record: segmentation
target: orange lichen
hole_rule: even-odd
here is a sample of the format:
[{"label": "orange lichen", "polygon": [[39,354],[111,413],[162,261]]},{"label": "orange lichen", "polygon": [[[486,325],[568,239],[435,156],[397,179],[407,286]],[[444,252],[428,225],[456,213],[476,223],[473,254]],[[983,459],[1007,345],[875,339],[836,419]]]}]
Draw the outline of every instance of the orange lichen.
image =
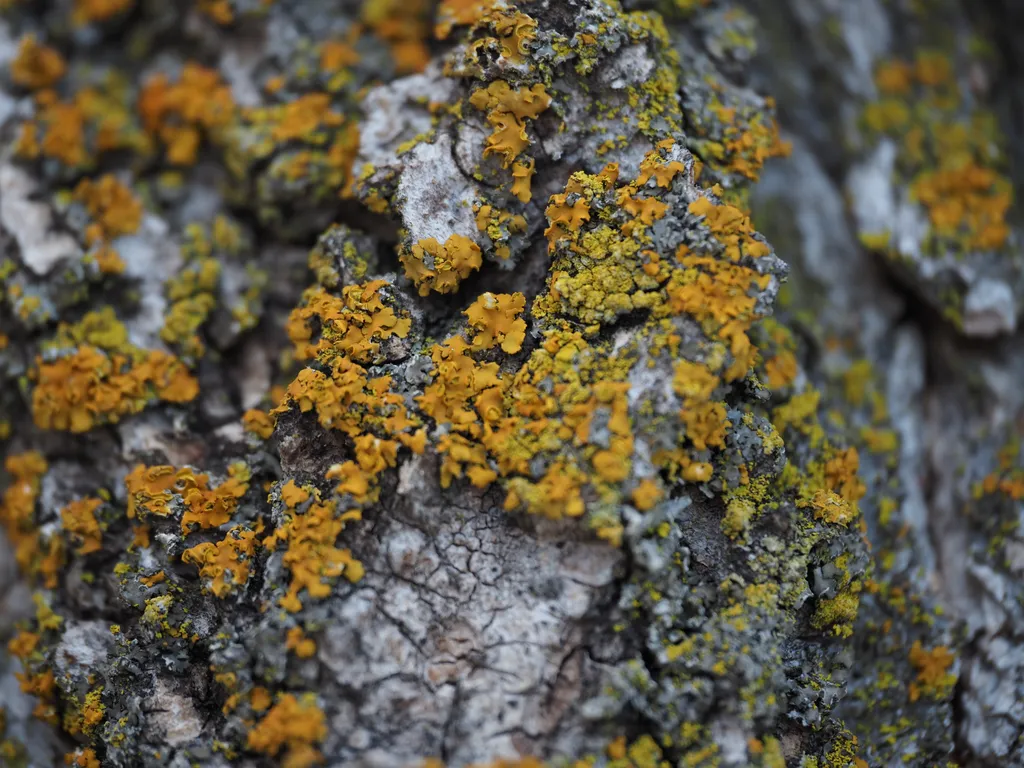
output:
[{"label": "orange lichen", "polygon": [[88,255],[95,264],[100,273],[108,275],[120,275],[125,271],[126,265],[116,250],[106,245],[101,245]]},{"label": "orange lichen", "polygon": [[360,61],[360,55],[349,42],[341,40],[330,40],[321,44],[319,61],[321,70],[326,72],[333,73],[356,64]]},{"label": "orange lichen", "polygon": [[[685,166],[679,161],[666,162],[657,152],[649,152],[642,161],[636,183],[640,187],[646,185],[653,177],[658,187],[667,189],[671,187],[672,182],[679,173],[685,172]],[[671,138],[659,144],[659,148],[670,149],[674,146],[674,142]]]},{"label": "orange lichen", "polygon": [[14,550],[15,560],[24,574],[39,577],[44,587],[51,589],[57,587],[58,575],[64,563],[63,543],[59,537],[53,536],[47,538],[40,534],[35,522],[35,503],[40,493],[42,477],[49,467],[42,455],[36,452],[9,455],[5,461],[5,469],[12,479],[0,500],[0,521]]},{"label": "orange lichen", "polygon": [[71,753],[66,754],[64,760],[65,765],[77,768],[102,768],[94,749],[90,748],[84,748]]},{"label": "orange lichen", "polygon": [[83,345],[72,353],[47,362],[38,357],[32,377],[36,383],[32,395],[32,410],[36,425],[41,428],[78,432],[87,431],[100,424],[119,421],[123,417],[141,412],[150,401],[158,399],[174,403],[190,402],[198,393],[198,384],[183,363],[173,356],[161,351],[136,351],[135,360],[120,354],[107,355],[94,346]]},{"label": "orange lichen", "polygon": [[557,461],[549,467],[541,480],[535,483],[523,478],[514,478],[508,482],[508,493],[504,504],[505,510],[513,510],[524,505],[532,513],[555,519],[563,517],[578,517],[584,514],[586,507],[581,494],[581,488],[587,477],[577,466]]},{"label": "orange lichen", "polygon": [[247,466],[243,463],[236,463],[229,467],[227,480],[215,487],[209,487],[209,477],[205,474],[199,474],[185,479],[183,488],[178,491],[183,498],[186,506],[181,523],[182,534],[186,534],[195,526],[201,529],[218,527],[230,521],[237,507],[239,499],[248,491],[250,474]]},{"label": "orange lichen", "polygon": [[129,519],[143,519],[149,516],[165,517],[173,513],[172,502],[176,495],[181,498],[184,511],[181,523],[182,533],[187,535],[194,526],[201,529],[218,527],[231,520],[240,498],[248,491],[249,469],[241,462],[229,467],[227,479],[217,487],[211,487],[208,475],[185,468],[178,469],[166,465],[150,467],[139,464],[126,476],[125,483],[128,493],[127,515]]},{"label": "orange lichen", "polygon": [[935,237],[957,239],[968,249],[988,250],[1001,248],[1006,242],[1010,232],[1006,216],[1012,204],[1012,187],[1008,180],[992,170],[973,163],[968,163],[958,167],[942,169],[921,174],[911,185],[911,194],[927,209]]},{"label": "orange lichen", "polygon": [[41,638],[39,634],[30,632],[25,630],[21,630],[8,642],[7,649],[8,653],[15,658],[24,661],[29,658],[39,645]]},{"label": "orange lichen", "polygon": [[364,0],[361,11],[362,22],[379,37],[387,42],[391,48],[392,59],[398,74],[421,72],[430,60],[430,52],[426,45],[430,32],[430,16],[433,6],[423,0]]},{"label": "orange lichen", "polygon": [[247,582],[256,546],[255,532],[235,525],[228,531],[223,539],[216,543],[205,542],[187,550],[182,555],[182,562],[199,566],[201,578],[209,580],[209,591],[219,598],[223,598]]},{"label": "orange lichen", "polygon": [[66,66],[62,56],[54,49],[38,42],[33,34],[23,36],[19,44],[18,53],[10,65],[11,80],[18,85],[34,90],[51,87],[64,76]]},{"label": "orange lichen", "polygon": [[197,7],[200,12],[206,15],[219,25],[226,25],[234,22],[234,14],[231,8],[229,0],[198,0]]},{"label": "orange lichen", "polygon": [[511,190],[512,194],[523,203],[529,203],[532,198],[532,188],[531,190],[532,179],[535,173],[535,159],[529,158],[527,162],[514,162],[512,168],[512,173],[514,181]]},{"label": "orange lichen", "polygon": [[172,467],[164,465],[149,467],[138,463],[125,478],[125,484],[128,494],[126,515],[130,519],[142,518],[148,516],[165,517],[172,513],[170,506],[174,496],[173,490],[183,489],[192,473],[187,469],[176,470]]},{"label": "orange lichen", "polygon": [[315,745],[323,741],[328,733],[325,716],[317,704],[315,695],[309,693],[299,697],[289,693],[280,695],[272,707],[263,718],[247,735],[247,749],[276,757],[283,752],[282,763],[283,768],[307,768],[322,762],[322,756]]},{"label": "orange lichen", "polygon": [[538,25],[534,19],[527,15],[518,11],[499,9],[489,13],[487,19],[497,38],[503,57],[514,63],[522,63],[528,52],[527,43],[535,39]]},{"label": "orange lichen", "polygon": [[818,489],[808,505],[812,508],[816,519],[832,524],[847,525],[855,519],[855,513],[846,499],[833,491]]},{"label": "orange lichen", "polygon": [[84,555],[101,550],[102,531],[101,527],[95,516],[95,512],[103,503],[101,499],[95,498],[86,498],[73,501],[61,510],[61,517],[63,527],[77,547],[77,554]]},{"label": "orange lichen", "polygon": [[265,440],[270,438],[276,426],[276,418],[267,412],[259,409],[249,409],[243,415],[242,419],[243,427],[249,432]]},{"label": "orange lichen", "polygon": [[[383,279],[344,287],[339,298],[318,287],[307,291],[300,306],[293,310],[285,327],[295,347],[296,359],[303,360],[325,355],[325,361],[341,354],[360,364],[374,362],[377,358],[381,342],[393,337],[406,338],[411,327],[411,320],[406,314],[398,315],[393,308],[386,305],[381,291],[387,284]],[[313,341],[312,324],[319,328],[319,338]]]},{"label": "orange lichen", "polygon": [[[756,182],[765,163],[769,158],[789,156],[792,145],[781,139],[776,121],[770,114],[753,108],[728,106],[715,98],[707,108],[718,120],[709,123],[708,127],[714,126],[714,133],[697,139],[698,150],[705,164],[720,172],[734,173]],[[769,99],[766,107],[770,110],[775,106]]]},{"label": "orange lichen", "polygon": [[431,237],[415,243],[407,253],[400,254],[400,260],[405,270],[405,275],[415,283],[421,296],[427,296],[432,290],[441,294],[454,292],[462,281],[482,265],[482,255],[480,247],[467,237],[459,234],[452,234],[443,245]]},{"label": "orange lichen", "polygon": [[574,239],[575,234],[590,218],[590,209],[584,184],[589,177],[581,172],[573,174],[566,186],[564,193],[552,195],[546,210],[549,226],[544,232],[549,241],[549,247],[552,251],[560,238]]},{"label": "orange lichen", "polygon": [[633,505],[640,511],[647,511],[651,509],[662,499],[664,492],[656,481],[649,479],[643,479],[633,491],[632,496]]},{"label": "orange lichen", "polygon": [[434,365],[433,380],[416,400],[424,412],[440,424],[450,424],[457,428],[470,427],[475,433],[480,409],[487,415],[487,408],[482,405],[496,389],[500,394],[502,384],[497,363],[478,364],[470,355],[471,347],[462,337],[456,336],[432,347],[431,356]]},{"label": "orange lichen", "polygon": [[882,94],[892,96],[903,96],[911,91],[915,74],[912,68],[904,62],[896,60],[881,63],[875,70],[875,83]]},{"label": "orange lichen", "polygon": [[953,69],[952,64],[945,54],[935,51],[922,50],[917,52],[914,64],[914,73],[918,81],[923,85],[934,88],[952,82]]},{"label": "orange lichen", "polygon": [[724,445],[727,429],[730,424],[727,418],[724,404],[710,400],[712,394],[721,382],[719,378],[705,365],[684,360],[677,363],[673,381],[674,390],[683,398],[683,407],[679,415],[686,431],[687,436],[697,450],[706,450],[710,447],[720,447]]},{"label": "orange lichen", "polygon": [[[32,159],[42,156],[53,158],[70,167],[77,168],[87,164],[85,136],[86,115],[78,104],[58,101],[54,92],[45,92],[40,96],[36,122],[30,121],[23,124],[16,145],[16,151],[20,156]],[[42,128],[42,137],[38,136]]]},{"label": "orange lichen", "polygon": [[134,0],[74,0],[71,18],[73,23],[80,25],[106,21],[118,15],[126,12],[134,6]]},{"label": "orange lichen", "polygon": [[74,192],[74,198],[83,204],[94,222],[86,229],[86,236],[90,244],[108,240],[137,232],[141,222],[143,210],[141,203],[127,186],[123,185],[116,177],[110,174],[105,174],[95,181],[87,178],[79,182]]},{"label": "orange lichen", "polygon": [[306,635],[302,627],[296,626],[288,630],[286,637],[286,649],[294,651],[297,657],[304,659],[312,657],[316,652],[316,643]]},{"label": "orange lichen", "polygon": [[446,39],[455,26],[468,26],[473,25],[486,18],[489,12],[499,4],[499,0],[442,0],[437,11],[437,23],[435,27],[435,36],[439,39]]},{"label": "orange lichen", "polygon": [[519,155],[531,144],[526,131],[526,119],[536,120],[551,104],[551,98],[541,83],[527,88],[512,89],[506,81],[498,80],[489,84],[486,89],[478,89],[470,97],[470,104],[479,110],[487,113],[487,120],[494,130],[487,140],[483,156],[497,155],[501,157],[503,168],[509,168]]},{"label": "orange lichen", "polygon": [[471,344],[474,349],[490,349],[500,344],[502,350],[511,355],[519,352],[525,339],[526,323],[520,316],[525,308],[526,298],[522,293],[496,295],[488,292],[481,295],[464,313],[468,319],[471,327],[476,331]]},{"label": "orange lichen", "polygon": [[150,79],[143,87],[138,99],[138,109],[147,131],[162,142],[165,147],[168,161],[174,165],[194,165],[204,135],[216,140],[235,117],[236,109],[229,86],[222,81],[218,72],[190,62],[183,67],[179,80],[172,84],[165,75],[159,74]]},{"label": "orange lichen", "polygon": [[336,501],[321,502],[318,494],[305,509],[290,509],[286,511],[284,524],[265,538],[263,543],[272,552],[282,545],[286,545],[282,561],[291,574],[291,581],[286,595],[279,599],[280,606],[289,612],[298,612],[303,606],[299,596],[304,588],[311,598],[324,598],[331,593],[333,581],[343,574],[352,583],[362,578],[363,568],[347,549],[339,549],[334,545],[349,520],[360,519],[359,510],[338,514]]},{"label": "orange lichen", "polygon": [[946,646],[939,646],[930,650],[925,650],[920,641],[915,641],[909,652],[910,663],[918,670],[918,677],[908,685],[908,695],[911,702],[915,702],[924,694],[938,699],[949,694],[958,679],[950,670],[956,658],[955,654]]},{"label": "orange lichen", "polygon": [[[1013,186],[1002,172],[1002,138],[992,114],[968,110],[969,101],[961,96],[953,76],[953,64],[944,54],[921,50],[912,64],[896,60],[883,63],[876,71],[876,83],[884,97],[865,106],[863,120],[868,132],[887,135],[899,142],[898,166],[914,200],[923,205],[931,226],[925,240],[931,253],[996,250],[1005,246],[1009,236],[1008,214],[1013,203]],[[889,233],[863,232],[861,238],[883,252],[889,251]]]}]

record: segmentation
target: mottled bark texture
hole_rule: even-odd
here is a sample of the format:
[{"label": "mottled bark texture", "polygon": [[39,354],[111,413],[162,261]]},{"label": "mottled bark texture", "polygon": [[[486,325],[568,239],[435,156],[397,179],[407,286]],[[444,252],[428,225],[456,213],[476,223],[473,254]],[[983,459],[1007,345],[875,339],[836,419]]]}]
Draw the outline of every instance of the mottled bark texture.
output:
[{"label": "mottled bark texture", "polygon": [[154,0],[0,0],[0,446],[0,764],[18,766],[519,766],[688,767],[1024,766],[1023,347],[1019,342],[1024,276],[1015,192],[1024,178],[1024,15],[1011,0]]}]

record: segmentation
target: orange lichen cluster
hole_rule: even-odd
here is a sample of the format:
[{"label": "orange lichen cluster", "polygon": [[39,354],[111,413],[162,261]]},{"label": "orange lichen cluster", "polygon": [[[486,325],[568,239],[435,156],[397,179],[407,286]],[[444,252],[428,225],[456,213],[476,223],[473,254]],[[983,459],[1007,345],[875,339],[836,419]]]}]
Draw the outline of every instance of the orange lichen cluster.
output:
[{"label": "orange lichen cluster", "polygon": [[29,34],[23,37],[19,44],[18,53],[10,65],[11,80],[18,85],[33,90],[53,87],[63,76],[66,70],[66,65],[63,58],[58,51],[37,41],[34,35]]},{"label": "orange lichen cluster", "polygon": [[308,637],[301,626],[295,626],[288,630],[286,638],[286,649],[294,651],[297,657],[303,659],[312,657],[316,652],[316,644],[314,640]]},{"label": "orange lichen cluster", "polygon": [[101,768],[99,760],[94,749],[90,748],[83,748],[71,753],[66,754],[64,760],[66,766],[72,766],[75,768]]},{"label": "orange lichen cluster", "polygon": [[428,65],[430,53],[426,43],[430,35],[430,17],[432,5],[424,0],[363,0],[361,11],[361,20],[370,30],[389,45],[396,70],[399,75],[420,72]]},{"label": "orange lichen cluster", "polygon": [[292,576],[288,591],[279,601],[280,606],[291,613],[302,609],[303,605],[299,597],[304,588],[311,598],[326,598],[331,592],[334,580],[343,575],[352,583],[362,578],[363,568],[347,549],[337,548],[336,542],[347,522],[362,519],[359,509],[352,509],[339,514],[336,500],[322,501],[318,492],[296,486],[292,480],[282,489],[281,496],[286,505],[285,523],[266,537],[262,543],[272,552],[284,544],[283,563]]},{"label": "orange lichen cluster", "polygon": [[106,21],[116,16],[126,12],[134,6],[134,0],[74,0],[71,18],[74,24],[81,25]]},{"label": "orange lichen cluster", "polygon": [[494,249],[494,255],[503,260],[508,259],[511,255],[511,249],[508,243],[512,236],[524,233],[527,228],[527,222],[524,216],[507,212],[490,205],[479,205],[474,208],[477,227],[480,232],[486,233],[491,242]]},{"label": "orange lichen cluster", "polygon": [[181,498],[183,509],[181,531],[184,536],[190,533],[194,526],[199,529],[216,528],[230,521],[241,498],[249,489],[249,471],[244,463],[235,463],[228,468],[228,477],[219,485],[211,488],[209,476],[186,467],[179,469],[165,465],[150,467],[139,464],[124,478],[128,494],[127,518],[145,520],[148,516],[166,517],[173,513],[172,502],[176,496]]},{"label": "orange lichen cluster", "polygon": [[316,188],[344,197],[350,194],[351,171],[359,143],[359,128],[356,122],[348,119],[332,107],[330,94],[321,92],[305,93],[291,101],[266,107],[248,108],[241,111],[242,124],[254,133],[254,139],[245,141],[245,147],[233,146],[228,156],[228,165],[237,175],[250,165],[270,158],[284,146],[294,144],[295,148],[287,152],[272,164],[268,172],[290,184],[306,179],[316,179]]},{"label": "orange lichen cluster", "polygon": [[[935,248],[951,247],[958,252],[999,249],[1006,244],[1009,234],[1006,218],[1013,203],[1013,186],[999,169],[1001,136],[991,115],[969,111],[954,79],[952,62],[940,52],[921,51],[912,63],[897,60],[883,62],[876,68],[875,81],[882,98],[864,107],[864,123],[869,132],[887,135],[900,142],[899,166],[908,176],[911,196],[926,210],[931,226],[927,241]],[[874,247],[887,248],[890,238],[886,233],[865,233],[862,239]]]},{"label": "orange lichen cluster", "polygon": [[1012,186],[1009,180],[992,170],[972,162],[961,166],[922,173],[911,185],[911,195],[926,208],[935,236],[946,239],[959,239],[965,248],[973,250],[989,250],[1001,248],[1006,242],[1010,232],[1006,217],[1012,203]]},{"label": "orange lichen cluster", "polygon": [[472,343],[473,348],[478,350],[491,348],[500,345],[502,350],[511,355],[519,352],[525,339],[526,323],[520,316],[526,305],[525,297],[522,293],[496,295],[488,292],[481,295],[465,312],[471,327],[476,331]]},{"label": "orange lichen cluster", "polygon": [[480,247],[467,237],[459,234],[452,234],[443,245],[433,238],[421,240],[414,244],[409,251],[400,255],[400,260],[404,268],[406,276],[415,283],[421,296],[427,296],[432,290],[439,293],[450,293],[456,290],[461,282],[473,272],[479,269],[482,263],[482,255]]},{"label": "orange lichen cluster", "polygon": [[77,554],[84,555],[101,550],[102,544],[102,529],[99,522],[96,518],[95,512],[104,502],[98,498],[86,498],[73,501],[61,510],[61,518],[63,527],[73,543],[77,544]]},{"label": "orange lichen cluster", "polygon": [[908,685],[908,695],[911,702],[917,701],[922,695],[940,698],[949,694],[956,683],[957,676],[950,671],[956,659],[955,653],[945,646],[939,646],[930,650],[925,650],[920,641],[915,641],[909,652],[910,663],[918,670],[918,677]]},{"label": "orange lichen cluster", "polygon": [[197,9],[215,22],[221,25],[226,25],[234,22],[234,14],[229,0],[197,0]]},{"label": "orange lichen cluster", "polygon": [[[517,10],[500,7],[494,2],[482,2],[477,4],[479,8],[475,22],[476,28],[470,56],[478,58],[483,50],[489,50],[498,54],[512,64],[516,65],[523,64],[529,52],[527,45],[536,38],[538,25],[533,18]],[[447,25],[443,18],[439,26],[439,31],[447,35]],[[472,13],[463,12],[459,15],[464,18]]]},{"label": "orange lichen cluster", "polygon": [[716,100],[708,108],[717,118],[720,131],[715,139],[706,139],[699,142],[698,149],[705,164],[721,172],[738,174],[751,181],[757,181],[765,162],[771,158],[788,156],[792,150],[791,144],[781,139],[777,123],[770,113],[774,108],[774,103],[768,98],[764,111],[727,106]]},{"label": "orange lichen cluster", "polygon": [[[634,437],[630,421],[627,374],[634,363],[629,347],[613,355],[602,347],[591,347],[582,334],[568,329],[567,316],[584,321],[587,335],[595,335],[605,322],[633,309],[650,309],[653,324],[683,313],[694,317],[722,349],[706,362],[685,362],[677,367],[676,389],[680,402],[680,448],[653,456],[656,465],[693,482],[707,482],[713,475],[708,452],[724,447],[729,423],[719,389],[748,373],[758,356],[746,333],[758,318],[753,290],[764,290],[770,278],[749,265],[771,252],[739,209],[700,198],[689,209],[705,226],[713,244],[693,251],[684,246],[669,259],[645,248],[648,227],[667,213],[667,205],[650,193],[670,187],[686,167],[670,157],[674,144],[667,140],[644,159],[637,180],[620,185],[614,164],[595,175],[574,173],[563,194],[553,196],[548,207],[548,238],[555,255],[547,292],[532,306],[543,340],[519,371],[505,376],[495,362],[477,360],[475,354],[501,344],[508,354],[519,352],[525,339],[525,297],[481,295],[467,311],[472,337],[455,336],[432,348],[433,378],[416,401],[422,413],[440,427],[432,446],[441,456],[441,483],[444,488],[463,476],[480,489],[500,480],[507,492],[506,507],[554,517],[583,515],[592,505],[613,505],[625,495],[649,510],[664,493],[655,477],[632,478]],[[623,531],[619,520],[602,513],[595,526],[602,537],[617,543]],[[592,206],[603,213],[591,223]],[[602,434],[592,431],[599,418]]]},{"label": "orange lichen cluster", "polygon": [[256,531],[236,526],[229,530],[221,541],[215,543],[205,542],[186,550],[182,555],[182,562],[198,566],[201,577],[210,582],[208,589],[218,598],[223,598],[245,584],[248,579],[256,548]]},{"label": "orange lichen cluster", "polygon": [[[383,279],[344,287],[339,298],[318,287],[308,290],[299,306],[293,310],[285,327],[294,346],[297,360],[318,358],[326,362],[339,355],[344,355],[356,362],[367,364],[377,360],[381,342],[393,337],[406,338],[411,326],[411,320],[405,315],[399,316],[392,307],[386,305],[381,291],[387,284]],[[311,323],[319,327],[318,338],[314,341]]]},{"label": "orange lichen cluster", "polygon": [[705,364],[682,360],[676,364],[673,381],[673,388],[683,401],[683,407],[679,415],[687,436],[697,450],[703,451],[711,447],[720,447],[724,445],[727,428],[731,425],[726,416],[724,403],[713,399],[713,394],[721,385],[721,379]]},{"label": "orange lichen cluster", "polygon": [[53,725],[58,725],[57,699],[58,689],[53,671],[42,651],[46,648],[42,644],[46,635],[60,629],[63,619],[55,613],[39,591],[32,595],[36,608],[35,623],[37,631],[22,630],[12,638],[7,647],[8,652],[20,661],[23,671],[15,674],[22,692],[33,696],[38,700],[33,711],[33,716]]},{"label": "orange lichen cluster", "polygon": [[64,563],[63,541],[57,536],[45,538],[41,535],[35,521],[35,504],[41,489],[41,481],[48,468],[47,462],[42,455],[36,452],[8,455],[3,466],[10,477],[10,483],[0,499],[0,522],[14,551],[16,561],[24,574],[38,577],[46,588],[56,588],[59,571]]},{"label": "orange lichen cluster", "polygon": [[15,146],[18,156],[26,159],[49,158],[77,171],[89,171],[94,167],[100,154],[116,150],[127,150],[146,155],[150,150],[150,141],[139,129],[127,96],[126,84],[122,76],[116,73],[109,73],[101,79],[76,91],[68,100],[61,100],[56,91],[51,89],[38,90],[35,95],[35,116],[22,124]]},{"label": "orange lichen cluster", "polygon": [[264,440],[269,439],[275,429],[276,421],[274,417],[265,410],[257,409],[249,409],[242,415],[242,423],[245,430],[250,433],[255,435]]},{"label": "orange lichen cluster", "polygon": [[487,88],[476,90],[470,98],[470,104],[480,111],[487,113],[487,121],[494,130],[487,140],[487,145],[484,150],[484,158],[494,155],[501,157],[503,168],[508,168],[531,145],[526,130],[527,126],[526,119],[535,120],[547,109],[552,100],[541,83],[527,88],[512,88],[506,81],[498,80],[489,84]]},{"label": "orange lichen cluster", "polygon": [[798,373],[798,364],[795,353],[795,345],[792,333],[786,328],[770,318],[766,318],[762,323],[762,328],[769,338],[769,342],[774,349],[774,354],[770,354],[762,347],[761,352],[764,359],[764,376],[767,386],[773,391],[779,391],[790,385],[796,380]]},{"label": "orange lichen cluster", "polygon": [[487,424],[495,423],[503,413],[503,384],[497,363],[478,364],[470,355],[471,347],[461,336],[455,336],[440,344],[434,345],[431,354],[434,365],[433,380],[416,399],[424,413],[440,425],[449,425],[453,433],[444,437],[436,449],[445,456],[440,470],[442,487],[448,487],[454,478],[461,477],[467,466],[469,479],[478,487],[485,487],[497,477],[488,465],[486,451],[471,441],[482,435],[480,420]]},{"label": "orange lichen cluster", "polygon": [[37,98],[38,108],[36,118],[23,123],[15,147],[17,154],[24,158],[33,159],[43,156],[55,159],[69,167],[76,168],[84,166],[89,159],[86,150],[85,130],[86,116],[79,104],[75,102],[61,102],[53,91],[42,91]]},{"label": "orange lichen cluster", "polygon": [[139,413],[154,399],[175,403],[187,403],[198,395],[198,384],[185,365],[175,357],[159,350],[136,350],[134,355],[116,354],[108,355],[92,345],[83,345],[71,353],[47,362],[39,357],[32,375],[35,385],[32,394],[32,412],[37,427],[81,433],[103,423],[116,423],[123,417]]},{"label": "orange lichen cluster", "polygon": [[322,762],[322,756],[315,745],[323,741],[328,733],[324,714],[318,705],[314,694],[306,694],[300,697],[289,693],[280,695],[277,700],[261,721],[249,733],[247,739],[247,749],[276,757],[283,752],[281,764],[285,768],[307,768]]},{"label": "orange lichen cluster", "polygon": [[496,7],[500,4],[501,0],[441,0],[437,13],[437,23],[435,27],[435,36],[442,40],[447,38],[455,26],[471,26],[482,20]]},{"label": "orange lichen cluster", "polygon": [[128,235],[137,232],[141,222],[143,210],[141,203],[127,186],[123,185],[114,175],[106,174],[95,180],[86,178],[79,182],[74,191],[74,198],[83,204],[93,221],[86,229],[86,237],[90,244],[104,242],[123,235]]},{"label": "orange lichen cluster", "polygon": [[[374,437],[366,432],[371,427],[380,427],[404,442],[412,440],[408,432],[418,424],[410,418],[402,397],[390,391],[391,377],[367,378],[365,369],[345,357],[338,357],[332,362],[329,375],[313,368],[303,369],[286,389],[287,398],[270,413],[274,415],[287,411],[293,405],[303,412],[315,411],[319,422],[323,427],[340,430],[356,440]],[[397,443],[386,441],[372,448],[364,461],[372,466],[378,463],[377,454],[390,458],[397,449]]]},{"label": "orange lichen cluster", "polygon": [[319,46],[319,64],[322,71],[329,73],[336,73],[359,62],[361,58],[350,40],[340,40],[336,39],[326,41]]},{"label": "orange lichen cluster", "polygon": [[734,360],[723,374],[725,381],[733,381],[743,376],[756,360],[757,351],[747,334],[755,321],[760,319],[751,289],[763,290],[769,285],[770,277],[739,263],[744,257],[755,260],[770,253],[770,248],[761,240],[756,239],[748,217],[735,207],[728,205],[715,205],[705,198],[700,198],[689,206],[690,213],[704,218],[704,224],[724,248],[724,260],[697,254],[683,245],[675,256],[682,268],[673,271],[666,289],[669,305],[673,313],[688,313],[700,322],[708,335],[725,341]]},{"label": "orange lichen cluster", "polygon": [[204,136],[216,141],[236,117],[236,109],[229,86],[222,81],[218,72],[190,62],[183,67],[177,82],[172,83],[166,75],[159,74],[151,78],[142,88],[138,101],[138,110],[146,130],[165,147],[167,160],[173,165],[187,166],[195,163]]}]

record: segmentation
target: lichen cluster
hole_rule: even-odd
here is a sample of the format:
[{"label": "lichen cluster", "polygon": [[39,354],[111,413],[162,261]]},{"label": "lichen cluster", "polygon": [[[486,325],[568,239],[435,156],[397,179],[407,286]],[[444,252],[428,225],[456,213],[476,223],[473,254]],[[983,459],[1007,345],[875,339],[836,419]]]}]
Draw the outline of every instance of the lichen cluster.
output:
[{"label": "lichen cluster", "polygon": [[[20,104],[0,127],[13,139],[0,160],[0,219],[13,244],[1,263],[0,427],[6,455],[0,523],[35,602],[6,646],[37,716],[73,740],[67,766],[382,764],[436,766],[857,766],[882,764],[899,753],[912,765],[952,764],[953,742],[914,729],[917,721],[947,724],[959,668],[956,634],[929,598],[902,546],[900,440],[873,367],[779,298],[789,269],[751,220],[749,189],[772,159],[788,155],[769,100],[736,83],[753,54],[752,17],[725,0],[649,4],[599,0],[483,0],[320,2],[313,0],[78,0],[44,13],[19,0],[0,4],[17,46],[4,83]],[[930,223],[929,250],[999,250],[1008,244],[1009,187],[995,169],[994,133],[964,127],[948,61],[927,55],[878,67],[879,102],[863,112],[868,136],[902,142],[898,170]],[[1009,455],[976,493],[1020,500],[1024,487]],[[0,756],[15,762],[25,750],[4,740]],[[819,345],[837,364],[816,365]]]}]

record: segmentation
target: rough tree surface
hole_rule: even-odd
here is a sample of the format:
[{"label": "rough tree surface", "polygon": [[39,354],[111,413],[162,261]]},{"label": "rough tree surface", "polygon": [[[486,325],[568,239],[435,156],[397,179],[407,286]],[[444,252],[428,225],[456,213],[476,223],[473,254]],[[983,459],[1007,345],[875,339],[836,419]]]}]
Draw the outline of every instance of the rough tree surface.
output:
[{"label": "rough tree surface", "polygon": [[1024,10],[1007,0],[0,0],[0,762],[1,766],[487,768],[811,768],[1024,766],[1024,344],[1024,248],[1015,199],[1024,177]]}]

